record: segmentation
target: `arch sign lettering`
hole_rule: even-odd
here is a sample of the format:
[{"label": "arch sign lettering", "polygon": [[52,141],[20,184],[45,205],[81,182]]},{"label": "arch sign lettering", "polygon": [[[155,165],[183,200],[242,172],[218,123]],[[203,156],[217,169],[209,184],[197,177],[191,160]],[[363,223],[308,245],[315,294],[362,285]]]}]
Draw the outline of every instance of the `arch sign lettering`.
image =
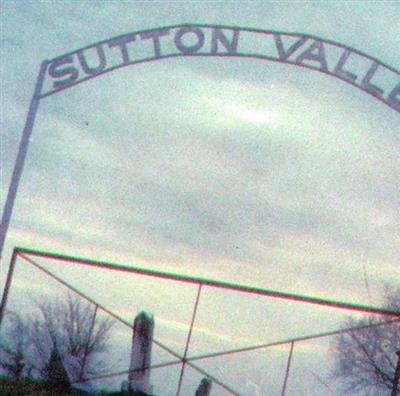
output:
[{"label": "arch sign lettering", "polygon": [[42,63],[31,102],[2,217],[0,236],[0,256],[2,251],[21,174],[36,113],[41,99],[55,94],[88,80],[123,67],[167,58],[180,57],[238,57],[271,61],[305,68],[329,75],[350,84],[370,95],[400,114],[400,72],[375,58],[341,44],[309,35],[214,25],[186,24],[133,32],[99,42],[93,44]]}]

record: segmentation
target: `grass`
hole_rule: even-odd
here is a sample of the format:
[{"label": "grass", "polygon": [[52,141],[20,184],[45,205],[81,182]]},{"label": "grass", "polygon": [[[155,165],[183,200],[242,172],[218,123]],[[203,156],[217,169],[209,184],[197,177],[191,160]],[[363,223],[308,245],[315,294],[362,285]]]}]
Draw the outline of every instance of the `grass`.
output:
[{"label": "grass", "polygon": [[[43,381],[28,379],[23,379],[16,381],[9,378],[0,376],[0,396],[82,396],[84,393],[74,390],[68,390],[57,388]],[[98,391],[97,395],[108,396],[123,396],[127,393],[119,392]],[[131,394],[128,396],[147,396],[139,391],[138,393]]]}]

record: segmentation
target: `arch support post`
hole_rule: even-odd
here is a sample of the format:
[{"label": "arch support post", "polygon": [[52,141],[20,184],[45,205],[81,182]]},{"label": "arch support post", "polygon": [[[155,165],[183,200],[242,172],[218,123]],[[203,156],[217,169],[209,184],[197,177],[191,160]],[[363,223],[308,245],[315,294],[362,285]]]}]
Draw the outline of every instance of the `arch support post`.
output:
[{"label": "arch support post", "polygon": [[20,142],[18,151],[8,191],[2,214],[0,229],[0,258],[1,260],[4,245],[11,218],[13,208],[18,188],[20,181],[33,127],[39,104],[41,91],[48,62],[44,61],[41,65],[40,69],[26,119],[24,128]]}]

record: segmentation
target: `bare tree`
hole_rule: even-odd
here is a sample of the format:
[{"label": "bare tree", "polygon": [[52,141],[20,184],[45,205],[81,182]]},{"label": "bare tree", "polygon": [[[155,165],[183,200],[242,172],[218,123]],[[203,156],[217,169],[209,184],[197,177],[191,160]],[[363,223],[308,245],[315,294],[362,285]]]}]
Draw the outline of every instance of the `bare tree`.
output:
[{"label": "bare tree", "polygon": [[39,365],[42,373],[51,355],[52,351],[56,350],[63,360],[65,365],[69,367],[69,373],[72,373],[74,381],[79,381],[86,377],[103,373],[107,367],[103,353],[106,351],[114,320],[107,318],[98,318],[96,307],[84,302],[79,298],[68,295],[66,299],[58,298],[51,301],[37,302],[39,316],[31,321],[30,328],[31,333],[30,338],[34,349],[39,359]]},{"label": "bare tree", "polygon": [[96,307],[76,297],[68,295],[63,298],[59,297],[52,300],[44,300],[36,302],[37,309],[34,314],[24,319],[12,312],[6,315],[8,325],[2,327],[0,351],[5,351],[6,358],[0,358],[0,366],[11,376],[20,378],[24,369],[24,375],[32,373],[36,377],[47,379],[50,360],[55,351],[62,360],[73,382],[102,373],[107,369],[107,364],[104,358],[114,320],[107,318],[99,318]]},{"label": "bare tree", "polygon": [[[333,350],[336,360],[333,376],[340,380],[346,393],[353,395],[357,394],[376,395],[390,394],[394,386],[396,369],[398,357],[396,352],[400,350],[400,321],[392,321],[388,324],[377,325],[378,321],[376,317],[370,317],[358,320],[350,319],[345,324],[346,328],[368,326],[362,329],[354,330],[343,333],[336,338],[333,344]],[[398,310],[400,315],[400,289],[386,289],[385,305],[392,310]]]},{"label": "bare tree", "polygon": [[4,370],[11,378],[18,381],[25,375],[29,374],[30,368],[26,360],[26,352],[29,345],[27,326],[16,313],[9,311],[6,314],[6,318],[0,330],[0,368]]}]

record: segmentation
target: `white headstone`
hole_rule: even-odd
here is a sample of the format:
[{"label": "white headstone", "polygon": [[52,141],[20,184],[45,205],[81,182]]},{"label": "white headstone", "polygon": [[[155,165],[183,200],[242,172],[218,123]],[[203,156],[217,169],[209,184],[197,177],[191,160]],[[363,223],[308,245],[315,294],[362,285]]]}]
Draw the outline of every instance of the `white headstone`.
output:
[{"label": "white headstone", "polygon": [[152,346],[154,327],[154,321],[153,316],[142,311],[139,315],[137,315],[134,321],[134,330],[131,353],[130,372],[128,376],[129,385],[129,389],[133,391],[138,391],[149,394],[152,394],[152,387],[150,384],[150,371]]}]

